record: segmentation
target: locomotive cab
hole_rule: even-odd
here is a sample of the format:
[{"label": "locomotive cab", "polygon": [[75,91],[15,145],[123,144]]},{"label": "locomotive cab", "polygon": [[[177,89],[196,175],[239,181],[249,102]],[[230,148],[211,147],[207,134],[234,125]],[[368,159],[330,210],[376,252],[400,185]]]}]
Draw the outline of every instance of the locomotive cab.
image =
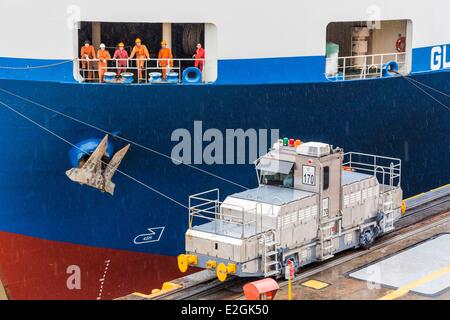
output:
[{"label": "locomotive cab", "polygon": [[377,237],[394,229],[394,222],[401,216],[402,192],[400,186],[401,160],[358,153],[345,154],[341,148],[334,149],[328,144],[314,142],[297,144],[280,141],[265,155],[256,161],[259,187],[230,195],[221,203],[219,190],[213,190],[191,196],[189,200],[189,228],[186,234],[186,253],[178,257],[179,269],[185,272],[189,266],[215,270],[219,279],[224,281],[229,274],[245,277],[259,277],[282,276],[289,259],[297,269],[312,262],[326,260],[333,257],[336,252],[358,247],[368,248]]}]

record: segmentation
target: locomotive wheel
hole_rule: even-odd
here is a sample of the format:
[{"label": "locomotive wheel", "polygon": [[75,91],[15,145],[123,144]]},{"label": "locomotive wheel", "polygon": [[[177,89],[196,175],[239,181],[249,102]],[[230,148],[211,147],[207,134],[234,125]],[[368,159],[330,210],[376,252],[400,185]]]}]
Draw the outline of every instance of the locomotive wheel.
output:
[{"label": "locomotive wheel", "polygon": [[371,228],[363,231],[360,236],[360,244],[363,249],[368,250],[373,245],[375,238],[373,230]]}]

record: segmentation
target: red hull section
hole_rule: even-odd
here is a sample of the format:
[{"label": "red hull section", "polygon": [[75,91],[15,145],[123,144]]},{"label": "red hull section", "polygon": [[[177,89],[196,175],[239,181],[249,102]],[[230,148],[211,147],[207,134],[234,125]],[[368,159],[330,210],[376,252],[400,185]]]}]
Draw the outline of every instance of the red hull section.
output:
[{"label": "red hull section", "polygon": [[49,241],[10,233],[0,232],[0,277],[10,299],[86,299],[91,300],[112,299],[135,292],[150,293],[152,289],[161,287],[162,283],[181,276],[177,266],[176,258],[117,250],[97,248],[53,241]]}]

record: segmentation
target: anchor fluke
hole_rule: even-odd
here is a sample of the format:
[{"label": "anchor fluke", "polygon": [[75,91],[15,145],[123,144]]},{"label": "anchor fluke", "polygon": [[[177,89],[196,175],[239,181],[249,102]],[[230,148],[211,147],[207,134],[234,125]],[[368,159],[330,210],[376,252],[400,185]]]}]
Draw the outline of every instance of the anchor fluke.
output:
[{"label": "anchor fluke", "polygon": [[127,145],[116,153],[114,155],[109,163],[105,161],[108,142],[108,134],[101,141],[93,153],[89,157],[86,162],[79,168],[72,168],[65,172],[69,179],[75,182],[95,188],[113,195],[115,189],[115,185],[111,180],[129,149],[130,145]]}]

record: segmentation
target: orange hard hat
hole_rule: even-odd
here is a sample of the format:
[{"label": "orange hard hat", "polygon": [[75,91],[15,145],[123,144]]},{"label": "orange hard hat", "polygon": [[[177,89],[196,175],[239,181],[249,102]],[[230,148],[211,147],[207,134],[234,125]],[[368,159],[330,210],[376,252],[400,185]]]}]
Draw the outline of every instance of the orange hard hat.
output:
[{"label": "orange hard hat", "polygon": [[136,38],[135,43],[141,43],[141,39],[140,38]]},{"label": "orange hard hat", "polygon": [[166,45],[167,44],[165,40],[162,40],[161,43],[161,45]]},{"label": "orange hard hat", "polygon": [[120,42],[118,45],[118,47],[124,47],[125,46],[123,42]]}]

